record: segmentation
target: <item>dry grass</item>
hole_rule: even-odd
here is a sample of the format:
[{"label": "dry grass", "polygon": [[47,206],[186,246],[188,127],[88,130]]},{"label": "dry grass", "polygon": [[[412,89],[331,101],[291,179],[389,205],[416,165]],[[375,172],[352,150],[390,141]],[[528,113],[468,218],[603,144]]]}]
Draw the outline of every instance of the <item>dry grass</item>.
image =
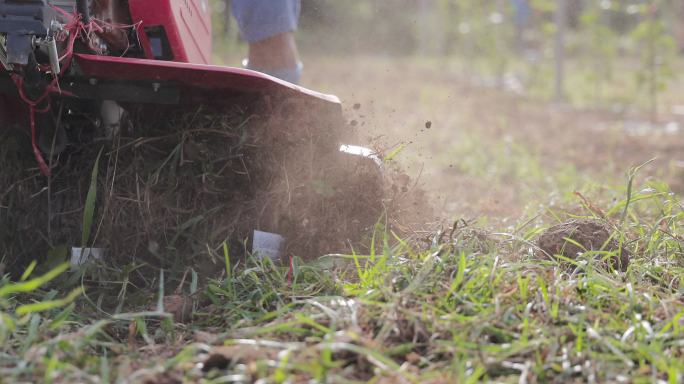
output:
[{"label": "dry grass", "polygon": [[[681,275],[684,270],[681,221],[684,214],[679,200],[666,189],[634,194],[625,224],[611,236],[626,239],[625,246],[635,255],[624,273],[601,261],[619,255],[619,250],[586,250],[572,260],[540,259],[535,244],[542,227],[521,227],[511,233],[494,233],[461,223],[433,236],[400,241],[379,226],[374,239],[381,251],[364,255],[330,256],[305,264],[297,260],[290,268],[252,259],[234,266],[226,252],[223,277],[200,284],[195,271],[172,295],[162,273],[153,292],[130,296],[124,308],[135,308],[135,300],[153,301],[158,297],[167,297],[158,304],[129,313],[96,316],[102,320],[90,320],[98,306],[82,299],[64,309],[22,312],[16,304],[33,300],[45,302],[57,292],[39,288],[17,296],[15,285],[4,281],[2,337],[0,372],[10,381],[31,381],[41,378],[58,382],[96,382],[112,380],[149,383],[166,382],[382,382],[431,383],[492,381],[503,382],[606,382],[639,381],[679,382],[684,372],[681,337],[682,327]],[[627,201],[604,206],[607,222],[616,224]],[[173,324],[171,311],[178,311],[178,299],[187,306],[185,322]],[[99,290],[90,286],[85,293],[91,296]],[[68,275],[59,284],[68,286]]]},{"label": "dry grass", "polygon": [[[30,153],[22,146],[13,146],[8,142],[18,136],[7,136],[2,143],[11,150],[4,153],[2,231],[9,236],[0,243],[0,257],[20,271],[31,260],[52,250],[61,254],[70,246],[93,246],[107,249],[116,263],[143,262],[158,268],[181,270],[184,265],[213,264],[224,243],[228,244],[236,256],[244,257],[251,233],[255,229],[282,234],[288,238],[288,253],[303,257],[343,251],[360,240],[379,218],[383,209],[383,175],[370,160],[342,154],[338,151],[341,142],[356,144],[352,131],[341,122],[339,113],[294,101],[272,102],[244,108],[214,110],[207,108],[189,111],[139,109],[131,111],[130,122],[120,137],[113,142],[88,142],[76,145],[56,160],[54,176],[47,180],[37,176],[31,166]],[[82,245],[78,240],[86,231],[83,222],[92,169],[101,150],[94,207],[92,233]]]}]

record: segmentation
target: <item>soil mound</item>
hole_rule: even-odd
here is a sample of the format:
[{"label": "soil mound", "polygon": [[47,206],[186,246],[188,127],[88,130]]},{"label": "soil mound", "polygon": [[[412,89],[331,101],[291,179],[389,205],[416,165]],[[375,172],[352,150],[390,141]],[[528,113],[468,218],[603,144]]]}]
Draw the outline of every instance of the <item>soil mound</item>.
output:
[{"label": "soil mound", "polygon": [[552,256],[560,255],[570,259],[576,259],[578,255],[587,251],[600,251],[617,252],[616,256],[612,257],[610,261],[613,268],[622,270],[626,270],[630,261],[630,254],[628,250],[620,246],[619,242],[612,236],[612,233],[606,225],[599,221],[595,220],[583,219],[585,220],[573,220],[553,226],[544,232],[538,239],[538,246],[544,252],[544,256]]}]

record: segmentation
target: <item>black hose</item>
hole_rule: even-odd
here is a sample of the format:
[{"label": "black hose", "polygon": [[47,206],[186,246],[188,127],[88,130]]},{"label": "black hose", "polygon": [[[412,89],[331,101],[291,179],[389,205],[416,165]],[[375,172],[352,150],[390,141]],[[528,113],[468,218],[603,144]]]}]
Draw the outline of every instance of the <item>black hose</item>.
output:
[{"label": "black hose", "polygon": [[77,10],[80,15],[81,15],[83,24],[84,23],[88,23],[90,20],[89,0],[77,0]]}]

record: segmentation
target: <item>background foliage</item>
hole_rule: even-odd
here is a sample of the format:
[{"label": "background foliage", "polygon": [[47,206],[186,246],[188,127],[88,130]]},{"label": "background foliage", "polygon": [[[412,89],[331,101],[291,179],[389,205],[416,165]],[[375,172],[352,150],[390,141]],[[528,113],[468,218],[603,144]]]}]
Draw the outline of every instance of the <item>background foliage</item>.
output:
[{"label": "background foliage", "polygon": [[[320,55],[336,57],[349,55],[416,56],[439,59],[443,65],[461,66],[464,76],[503,86],[513,78],[516,89],[522,86],[529,95],[549,98],[554,94],[553,79],[556,74],[555,35],[558,29],[554,17],[559,0],[528,0],[529,14],[519,13],[516,4],[525,1],[511,0],[361,0],[344,1],[326,0],[302,0],[302,19],[298,38],[305,56]],[[569,67],[562,79],[567,88],[562,90],[572,102],[597,106],[634,105],[651,110],[653,120],[657,119],[658,95],[675,75],[672,64],[678,52],[684,50],[684,3],[674,0],[567,0],[567,10],[564,19],[568,29],[562,41],[566,54],[563,65]],[[230,57],[228,64],[235,64],[243,49],[234,20],[230,17],[230,0],[214,0],[217,41],[221,58]]]}]

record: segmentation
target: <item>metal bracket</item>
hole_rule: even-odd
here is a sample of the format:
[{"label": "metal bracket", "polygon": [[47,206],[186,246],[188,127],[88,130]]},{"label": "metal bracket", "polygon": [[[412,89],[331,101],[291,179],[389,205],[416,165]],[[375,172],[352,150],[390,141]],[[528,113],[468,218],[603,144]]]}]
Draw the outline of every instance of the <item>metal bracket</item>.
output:
[{"label": "metal bracket", "polygon": [[36,44],[45,48],[48,52],[50,62],[50,66],[53,74],[57,75],[61,72],[61,68],[59,60],[59,55],[56,43],[56,40],[51,36],[47,36],[49,37],[38,39]]},{"label": "metal bracket", "polygon": [[8,61],[7,52],[5,48],[5,46],[4,41],[0,41],[0,63],[4,68],[8,72],[12,71],[12,68]]},{"label": "metal bracket", "polygon": [[9,33],[6,38],[7,52],[7,60],[9,64],[27,65],[29,61],[29,57],[33,50],[33,42],[34,36],[25,34],[19,34]]}]

